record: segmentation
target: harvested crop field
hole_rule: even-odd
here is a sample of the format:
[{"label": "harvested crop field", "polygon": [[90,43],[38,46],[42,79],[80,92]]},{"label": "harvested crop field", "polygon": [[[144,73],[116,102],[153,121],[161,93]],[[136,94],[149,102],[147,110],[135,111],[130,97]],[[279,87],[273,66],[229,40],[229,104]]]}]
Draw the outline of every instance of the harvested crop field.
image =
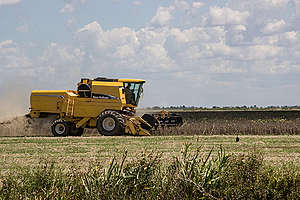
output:
[{"label": "harvested crop field", "polygon": [[87,167],[90,163],[99,162],[105,166],[114,157],[119,158],[127,148],[129,156],[133,158],[143,152],[162,152],[163,156],[166,160],[179,155],[184,144],[188,142],[192,144],[191,150],[194,151],[200,147],[202,154],[206,154],[212,149],[216,152],[222,146],[227,153],[246,154],[249,152],[256,151],[263,153],[266,161],[275,165],[285,162],[293,161],[300,164],[300,136],[239,136],[240,142],[235,142],[236,136],[161,136],[157,137],[153,136],[149,137],[109,137],[100,136],[96,137],[68,137],[64,138],[44,137],[4,137],[0,138],[0,159],[1,173],[5,173],[10,170],[35,166],[45,160],[53,162],[57,165],[63,167],[68,166]]}]

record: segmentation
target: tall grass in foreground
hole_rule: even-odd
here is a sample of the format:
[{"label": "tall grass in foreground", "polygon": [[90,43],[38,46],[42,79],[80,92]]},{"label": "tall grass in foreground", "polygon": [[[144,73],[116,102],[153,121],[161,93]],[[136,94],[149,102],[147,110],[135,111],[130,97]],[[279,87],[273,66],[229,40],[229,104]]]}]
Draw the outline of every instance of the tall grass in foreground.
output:
[{"label": "tall grass in foreground", "polygon": [[126,150],[123,154],[122,158],[118,163],[114,158],[107,167],[103,167],[98,164],[91,165],[88,170],[84,171],[74,168],[70,168],[66,170],[57,168],[52,164],[45,163],[36,168],[1,177],[0,195],[0,199],[300,199],[300,175],[299,170],[292,165],[285,165],[280,168],[275,168],[264,164],[262,156],[258,153],[253,153],[246,155],[227,155],[222,148],[216,154],[211,151],[207,154],[203,155],[200,148],[195,152],[189,152],[190,144],[186,144],[180,157],[174,157],[167,161],[161,159],[161,154],[153,153],[144,153],[134,160],[128,160]]}]

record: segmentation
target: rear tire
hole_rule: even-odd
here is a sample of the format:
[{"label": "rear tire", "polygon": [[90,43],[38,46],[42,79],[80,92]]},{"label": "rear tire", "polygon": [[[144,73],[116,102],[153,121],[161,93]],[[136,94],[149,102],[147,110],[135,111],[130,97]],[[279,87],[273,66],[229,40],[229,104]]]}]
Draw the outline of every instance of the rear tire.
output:
[{"label": "rear tire", "polygon": [[125,131],[125,122],[121,114],[115,111],[104,111],[99,117],[97,121],[97,128],[100,134],[101,134],[105,136],[112,136],[123,135]]},{"label": "rear tire", "polygon": [[51,130],[54,136],[57,137],[64,137],[69,135],[70,131],[70,127],[69,123],[61,119],[54,121],[51,127]]}]

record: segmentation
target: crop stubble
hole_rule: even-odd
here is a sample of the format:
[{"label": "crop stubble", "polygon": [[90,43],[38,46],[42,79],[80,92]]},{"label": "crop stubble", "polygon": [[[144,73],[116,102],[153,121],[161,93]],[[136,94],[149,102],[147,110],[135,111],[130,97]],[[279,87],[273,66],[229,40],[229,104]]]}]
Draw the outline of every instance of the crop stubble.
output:
[{"label": "crop stubble", "polygon": [[53,162],[57,165],[62,167],[75,166],[83,169],[88,167],[92,163],[98,163],[103,166],[107,165],[113,157],[119,158],[126,149],[131,157],[128,159],[134,158],[143,152],[163,152],[163,158],[166,162],[174,156],[179,156],[182,147],[186,143],[192,143],[192,152],[200,147],[202,153],[207,154],[213,148],[217,150],[220,145],[229,153],[239,154],[240,153],[247,153],[253,151],[259,151],[264,154],[267,162],[276,165],[282,162],[293,162],[300,163],[300,136],[240,136],[240,142],[235,142],[235,136],[161,136],[157,137],[153,136],[149,137],[106,137],[100,136],[98,137],[72,137],[60,138],[38,137],[4,137],[0,138],[0,168],[2,173],[15,169],[33,167],[46,160]]}]

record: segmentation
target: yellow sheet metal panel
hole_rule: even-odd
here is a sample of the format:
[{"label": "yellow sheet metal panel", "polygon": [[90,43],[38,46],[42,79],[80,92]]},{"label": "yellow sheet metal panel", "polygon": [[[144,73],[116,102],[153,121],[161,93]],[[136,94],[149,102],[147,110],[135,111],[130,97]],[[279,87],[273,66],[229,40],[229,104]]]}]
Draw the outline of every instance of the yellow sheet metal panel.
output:
[{"label": "yellow sheet metal panel", "polygon": [[102,99],[84,98],[75,98],[73,114],[74,117],[91,117],[89,118],[97,117],[105,110],[122,110],[122,104],[120,100],[118,99]]},{"label": "yellow sheet metal panel", "polygon": [[129,82],[136,83],[140,83],[140,82],[144,83],[147,81],[140,79],[118,79],[119,82]]},{"label": "yellow sheet metal panel", "polygon": [[125,122],[126,126],[125,129],[125,133],[133,135],[150,136],[151,134],[146,130],[141,127],[141,118],[137,116],[135,116],[133,117],[127,118]]},{"label": "yellow sheet metal panel", "polygon": [[131,120],[127,119],[126,120],[125,125],[126,123],[125,129],[125,133],[132,135],[137,135],[137,130],[134,124]]},{"label": "yellow sheet metal panel", "polygon": [[99,81],[93,81],[92,84],[92,86],[115,86],[113,87],[121,86],[119,87],[123,86],[123,83],[119,82],[113,82]]},{"label": "yellow sheet metal panel", "polygon": [[65,90],[55,90],[51,91],[47,90],[38,90],[40,91],[34,90],[31,95],[30,99],[31,105],[31,110],[43,112],[54,113],[59,113],[64,99],[68,97],[67,91]]}]

